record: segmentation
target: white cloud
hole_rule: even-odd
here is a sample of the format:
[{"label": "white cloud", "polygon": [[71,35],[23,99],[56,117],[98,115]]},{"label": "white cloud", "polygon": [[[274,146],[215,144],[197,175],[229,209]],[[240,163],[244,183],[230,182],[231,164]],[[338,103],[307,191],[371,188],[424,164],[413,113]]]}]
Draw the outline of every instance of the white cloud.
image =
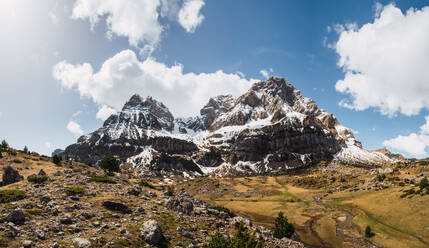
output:
[{"label": "white cloud", "polygon": [[213,73],[183,73],[183,67],[180,63],[170,67],[151,58],[142,61],[138,60],[135,53],[130,50],[124,50],[106,61],[98,72],[94,72],[92,66],[88,63],[73,65],[65,61],[56,64],[53,69],[53,77],[59,81],[63,87],[70,89],[77,89],[81,96],[88,97],[98,104],[112,107],[116,109],[121,109],[123,105],[133,94],[138,93],[144,96],[150,95],[161,101],[177,116],[187,116],[199,114],[199,110],[208,102],[209,98],[222,94],[239,95],[246,91],[255,80],[242,78],[239,74],[234,73],[228,74],[220,70]]},{"label": "white cloud", "polygon": [[67,125],[66,127],[68,131],[70,131],[72,134],[77,135],[82,135],[84,133],[82,129],[81,129],[79,124],[73,121],[70,121]]},{"label": "white cloud", "polygon": [[429,109],[429,54],[429,7],[425,7],[420,10],[410,9],[404,14],[392,4],[382,7],[375,5],[375,18],[373,22],[365,24],[360,28],[355,24],[334,26],[335,31],[340,32],[339,38],[333,48],[339,55],[338,66],[344,70],[345,74],[344,79],[337,82],[335,87],[337,91],[349,95],[350,99],[340,102],[341,106],[357,110],[364,110],[372,107],[376,108],[384,115],[395,116],[398,112],[409,116],[418,114],[424,108]]},{"label": "white cloud", "polygon": [[140,48],[142,53],[149,54],[154,51],[161,39],[161,35],[165,29],[164,25],[160,23],[160,17],[165,17],[171,20],[177,21],[189,32],[194,32],[195,28],[200,25],[204,18],[199,12],[204,3],[202,0],[186,0],[181,8],[179,8],[179,0],[129,0],[125,1],[111,0],[76,0],[72,13],[72,19],[76,19],[89,20],[92,29],[98,23],[101,18],[105,18],[107,29],[107,37],[110,38],[114,35],[128,38],[129,44],[137,48]]},{"label": "white cloud", "polygon": [[181,26],[188,32],[189,32],[193,33],[197,27],[201,24],[204,19],[204,17],[200,12],[201,8],[205,5],[204,1],[200,0],[185,0],[183,6],[180,10],[178,14],[178,21]]},{"label": "white cloud", "polygon": [[419,133],[412,133],[407,136],[398,135],[398,137],[384,141],[383,144],[389,147],[402,151],[404,151],[414,156],[426,156],[427,154],[425,150],[429,145],[429,115],[425,117],[426,122],[420,128]]},{"label": "white cloud", "polygon": [[117,112],[116,110],[105,105],[103,105],[99,110],[96,115],[96,118],[101,120],[103,121],[105,120],[113,114],[115,114]]},{"label": "white cloud", "polygon": [[266,70],[264,69],[260,70],[259,74],[260,73],[265,79],[267,79],[271,76],[274,71],[271,67],[270,69]]}]

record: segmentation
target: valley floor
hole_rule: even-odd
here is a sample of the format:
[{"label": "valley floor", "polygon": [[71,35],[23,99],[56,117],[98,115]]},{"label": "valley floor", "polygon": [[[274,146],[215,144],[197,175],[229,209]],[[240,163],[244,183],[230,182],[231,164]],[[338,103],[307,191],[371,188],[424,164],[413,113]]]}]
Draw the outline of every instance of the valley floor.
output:
[{"label": "valley floor", "polygon": [[[395,248],[410,247],[417,248],[429,247],[429,194],[425,193],[402,196],[406,190],[417,187],[412,180],[429,174],[429,169],[425,165],[415,164],[398,165],[381,180],[376,175],[375,171],[371,170],[330,164],[313,169],[299,172],[294,175],[236,178],[199,178],[182,183],[178,187],[186,190],[197,197],[227,208],[240,214],[248,216],[257,224],[272,228],[277,213],[282,211],[295,226],[300,240],[310,247],[390,247]],[[370,226],[375,235],[370,238],[365,238],[364,231],[366,226]]]}]

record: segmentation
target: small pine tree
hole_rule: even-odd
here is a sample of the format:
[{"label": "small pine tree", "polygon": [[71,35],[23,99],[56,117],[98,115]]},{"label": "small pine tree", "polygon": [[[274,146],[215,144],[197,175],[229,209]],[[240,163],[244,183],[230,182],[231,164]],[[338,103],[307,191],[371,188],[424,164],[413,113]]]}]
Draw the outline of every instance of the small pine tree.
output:
[{"label": "small pine tree", "polygon": [[426,176],[425,178],[424,176],[423,180],[422,178],[419,184],[419,186],[421,190],[425,189],[425,188],[429,190],[429,182]]},{"label": "small pine tree", "polygon": [[24,153],[27,154],[29,153],[29,151],[26,145],[23,150]]},{"label": "small pine tree", "polygon": [[5,141],[7,140],[2,140],[1,145],[1,147],[5,149],[8,148],[9,148],[9,144]]},{"label": "small pine tree", "polygon": [[57,165],[60,165],[61,159],[61,157],[55,154],[52,159],[53,159],[53,163]]},{"label": "small pine tree", "polygon": [[119,172],[120,168],[120,161],[115,158],[111,155],[107,155],[98,163],[99,167],[103,169],[106,173],[110,174],[113,172]]},{"label": "small pine tree", "polygon": [[366,226],[365,231],[365,237],[370,238],[374,236],[375,235],[372,231],[372,230],[370,226]]},{"label": "small pine tree", "polygon": [[295,230],[292,224],[288,223],[288,221],[286,217],[285,218],[283,212],[279,212],[278,216],[275,221],[275,228],[273,236],[280,239],[285,237],[288,238],[289,238],[294,234]]}]

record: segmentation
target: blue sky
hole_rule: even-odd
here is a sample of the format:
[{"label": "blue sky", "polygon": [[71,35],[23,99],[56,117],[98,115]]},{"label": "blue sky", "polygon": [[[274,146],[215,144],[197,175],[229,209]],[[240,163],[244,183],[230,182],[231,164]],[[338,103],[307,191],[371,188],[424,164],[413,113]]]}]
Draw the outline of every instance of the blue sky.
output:
[{"label": "blue sky", "polygon": [[[422,126],[428,113],[424,95],[429,92],[425,85],[429,84],[429,75],[415,67],[413,63],[427,65],[428,60],[418,61],[418,54],[429,55],[429,47],[413,40],[428,41],[427,1],[328,1],[268,1],[180,0],[162,1],[154,11],[159,15],[154,22],[139,19],[133,29],[128,29],[135,21],[127,11],[106,0],[100,8],[109,9],[104,15],[97,16],[95,9],[76,10],[78,3],[92,2],[96,10],[102,1],[59,1],[1,0],[0,8],[0,139],[6,139],[12,146],[20,148],[26,145],[32,150],[48,155],[56,148],[63,148],[76,141],[79,132],[89,133],[101,126],[103,121],[95,116],[104,105],[108,109],[118,108],[133,90],[143,95],[167,96],[166,104],[176,116],[188,111],[193,113],[202,106],[211,92],[231,91],[238,94],[252,79],[263,80],[262,70],[267,70],[269,74],[284,77],[306,96],[314,99],[320,107],[335,114],[342,124],[356,131],[355,135],[367,149],[376,149],[388,145],[390,149],[411,156],[424,157],[429,140]],[[85,83],[78,69],[89,69],[81,66],[85,62],[91,69],[90,76],[98,74],[102,79],[114,75],[99,71],[110,58],[113,67],[119,57],[137,64],[153,61],[145,70],[166,70],[180,64],[181,72],[172,74],[164,80],[180,81],[190,79],[193,83],[165,93],[155,79],[144,86],[145,80],[116,87],[127,87],[117,99],[112,100],[113,93],[103,89],[79,89]],[[363,49],[368,34],[361,30],[363,25],[374,23],[377,18],[392,20],[392,25],[380,28],[370,28],[379,40],[370,42],[370,49]],[[390,62],[381,59],[390,48],[390,54],[398,55],[386,37],[398,46],[416,50],[398,58],[392,67],[381,66]],[[365,76],[363,80],[375,89],[369,93],[355,85],[363,83],[352,76],[346,77],[347,72],[357,72]],[[130,40],[142,31],[152,30],[147,40],[139,40],[137,45]],[[202,96],[180,106],[174,103],[186,100],[188,87],[190,95],[203,91]],[[189,8],[190,19],[180,20],[180,13],[190,2],[195,2],[194,8]],[[403,86],[388,79],[401,77],[403,75],[413,75]],[[161,16],[161,6],[177,7],[169,16]],[[401,92],[410,99],[417,99],[415,104],[404,105]],[[71,121],[81,128],[73,133],[66,128]],[[54,67],[62,62],[61,75],[53,76]],[[339,65],[339,59],[348,57],[352,58],[344,66]],[[393,71],[391,76],[386,77],[396,67],[404,68],[399,76]],[[345,81],[344,91],[338,88],[338,80]],[[91,28],[90,19],[94,17],[99,19]],[[149,80],[157,73],[147,71]],[[369,68],[365,67],[366,61],[375,62]],[[393,14],[398,10],[402,11],[403,17]],[[124,75],[136,80],[130,71]],[[115,16],[110,24],[106,24],[106,19]],[[240,84],[231,86],[238,76]],[[219,78],[225,78],[225,83],[216,83]],[[209,88],[193,84],[210,84]],[[149,52],[143,48],[146,44],[151,47]],[[126,24],[115,27],[115,21]],[[147,10],[149,5],[136,5]],[[405,30],[418,30],[408,35]],[[153,35],[160,27],[160,35]],[[406,13],[411,7],[413,14]],[[383,99],[389,99],[387,106]],[[221,69],[222,74],[214,74]],[[156,4],[158,0],[149,0]]]}]

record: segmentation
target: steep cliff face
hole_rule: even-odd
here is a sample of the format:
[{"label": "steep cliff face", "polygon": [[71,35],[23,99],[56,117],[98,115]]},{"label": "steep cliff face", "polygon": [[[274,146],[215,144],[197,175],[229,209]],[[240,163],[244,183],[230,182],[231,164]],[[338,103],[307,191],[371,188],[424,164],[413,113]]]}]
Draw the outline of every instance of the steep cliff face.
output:
[{"label": "steep cliff face", "polygon": [[188,118],[175,118],[163,104],[149,97],[144,100],[138,95],[133,95],[120,112],[109,117],[101,128],[90,134],[80,137],[77,143],[67,147],[64,153],[72,157],[77,156],[83,161],[96,162],[107,154],[112,154],[132,164],[140,171],[161,173],[168,172],[203,174],[208,173],[226,174],[230,173],[257,174],[277,172],[303,166],[322,159],[334,159],[343,163],[364,164],[394,162],[397,158],[381,152],[371,152],[363,149],[360,142],[355,139],[351,130],[342,126],[335,116],[320,109],[312,99],[303,97],[298,90],[281,78],[274,77],[264,81],[256,83],[244,94],[236,98],[230,95],[218,96],[210,99],[200,112],[200,116]]}]

